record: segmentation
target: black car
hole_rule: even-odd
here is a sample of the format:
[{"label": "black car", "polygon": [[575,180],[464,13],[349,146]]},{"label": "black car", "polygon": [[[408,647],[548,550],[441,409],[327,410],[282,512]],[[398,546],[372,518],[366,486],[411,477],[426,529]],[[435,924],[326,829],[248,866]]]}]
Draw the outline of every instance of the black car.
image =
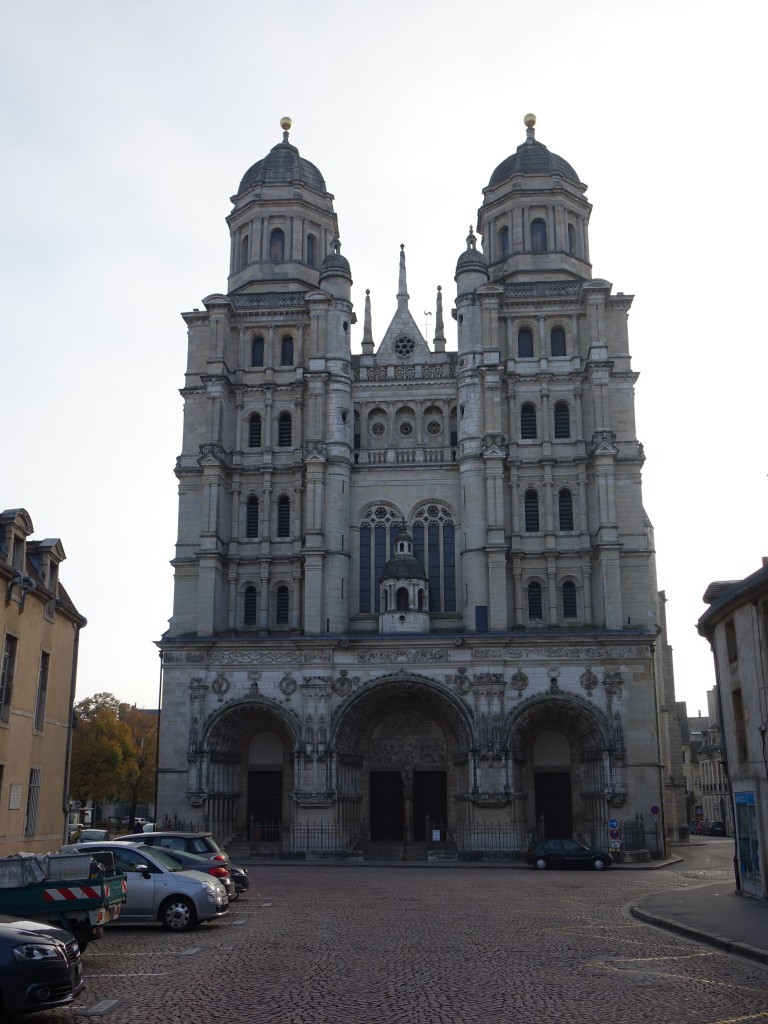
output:
[{"label": "black car", "polygon": [[612,855],[606,851],[589,848],[570,838],[548,838],[532,843],[527,852],[527,863],[541,870],[554,867],[581,867],[602,870],[611,866],[613,859]]},{"label": "black car", "polygon": [[84,989],[81,953],[72,934],[60,928],[37,922],[0,915],[0,1019],[70,1004]]},{"label": "black car", "polygon": [[712,820],[709,824],[707,831],[708,836],[723,837],[727,836],[727,830],[724,822],[720,820]]},{"label": "black car", "polygon": [[238,895],[244,892],[248,889],[250,884],[249,875],[247,869],[235,865],[230,862],[229,867],[230,873]]}]

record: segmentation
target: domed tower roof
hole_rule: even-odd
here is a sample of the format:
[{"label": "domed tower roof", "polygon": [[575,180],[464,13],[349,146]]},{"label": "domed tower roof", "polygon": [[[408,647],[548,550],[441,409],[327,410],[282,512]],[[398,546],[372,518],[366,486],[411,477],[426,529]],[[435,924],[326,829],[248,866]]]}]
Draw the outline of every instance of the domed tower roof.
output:
[{"label": "domed tower roof", "polygon": [[396,553],[385,565],[382,574],[382,582],[389,579],[396,580],[412,579],[426,581],[427,575],[421,563],[412,553],[412,540],[406,526],[402,525],[396,540]]},{"label": "domed tower roof", "polygon": [[521,174],[559,174],[568,180],[579,184],[580,180],[575,170],[568,162],[558,155],[549,151],[547,147],[535,139],[535,115],[529,114],[525,117],[526,139],[515,152],[500,163],[491,176],[488,188],[494,188],[513,176]]},{"label": "domed tower roof", "polygon": [[242,178],[237,195],[259,184],[289,183],[293,182],[307,185],[321,192],[327,192],[324,178],[316,166],[308,160],[300,156],[299,149],[289,142],[290,118],[283,118],[281,125],[283,129],[283,141],[274,146],[268,155],[250,167]]},{"label": "domed tower roof", "polygon": [[456,274],[467,272],[475,272],[483,274],[487,277],[488,273],[488,262],[484,254],[476,249],[476,237],[471,226],[467,238],[467,248],[458,258],[456,266]]}]

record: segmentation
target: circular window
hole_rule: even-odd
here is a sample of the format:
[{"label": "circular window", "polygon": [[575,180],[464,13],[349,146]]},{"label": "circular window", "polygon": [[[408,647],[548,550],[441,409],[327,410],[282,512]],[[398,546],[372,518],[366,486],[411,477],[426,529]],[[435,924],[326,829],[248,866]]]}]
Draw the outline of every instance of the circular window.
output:
[{"label": "circular window", "polygon": [[380,422],[374,422],[371,427],[371,433],[375,436],[379,437],[384,435],[386,429],[384,423]]},{"label": "circular window", "polygon": [[341,414],[341,419],[343,423],[347,423],[348,421],[349,416],[348,411],[344,410]]},{"label": "circular window", "polygon": [[399,428],[400,434],[406,437],[409,436],[413,433],[413,427],[412,423],[406,421],[400,424]]},{"label": "circular window", "polygon": [[415,347],[415,343],[410,337],[402,336],[395,341],[394,348],[396,354],[401,357],[406,357],[412,354]]},{"label": "circular window", "polygon": [[437,421],[433,420],[428,422],[426,429],[429,434],[434,436],[440,434],[442,430],[441,424]]}]

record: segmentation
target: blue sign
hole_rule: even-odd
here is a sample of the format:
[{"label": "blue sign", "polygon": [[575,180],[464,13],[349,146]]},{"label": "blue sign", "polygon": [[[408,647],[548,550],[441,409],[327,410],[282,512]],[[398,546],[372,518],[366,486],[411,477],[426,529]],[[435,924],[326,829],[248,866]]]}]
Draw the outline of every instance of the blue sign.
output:
[{"label": "blue sign", "polygon": [[608,825],[609,829],[617,829],[619,826],[619,821],[615,818],[609,819]]},{"label": "blue sign", "polygon": [[736,804],[754,806],[755,804],[755,796],[754,792],[738,792],[734,794],[734,799]]}]

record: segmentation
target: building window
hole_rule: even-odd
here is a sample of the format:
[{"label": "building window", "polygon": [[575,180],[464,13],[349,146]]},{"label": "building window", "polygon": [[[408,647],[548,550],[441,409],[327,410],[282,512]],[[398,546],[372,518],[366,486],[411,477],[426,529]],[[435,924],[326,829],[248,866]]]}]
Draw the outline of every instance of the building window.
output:
[{"label": "building window", "polygon": [[41,781],[41,768],[31,768],[29,774],[27,801],[25,817],[24,836],[32,836],[36,833],[39,809]]},{"label": "building window", "polygon": [[569,254],[574,255],[576,254],[576,235],[574,226],[572,224],[568,224],[568,248]]},{"label": "building window", "polygon": [[274,229],[270,236],[270,261],[275,262],[282,262],[285,257],[285,239],[284,232],[280,229]]},{"label": "building window", "polygon": [[499,246],[500,258],[505,259],[509,254],[509,228],[504,225],[499,232]]},{"label": "building window", "polygon": [[518,358],[531,358],[534,356],[533,341],[533,334],[530,328],[521,328],[518,332]]},{"label": "building window", "polygon": [[48,652],[42,651],[39,666],[36,700],[34,723],[34,730],[37,732],[42,732],[44,728],[48,685],[50,656]]},{"label": "building window", "polygon": [[281,338],[281,366],[292,366],[294,362],[294,344],[292,336],[286,335]]},{"label": "building window", "polygon": [[564,581],[562,588],[562,597],[563,619],[575,619],[577,616],[577,605],[576,586],[573,581]]},{"label": "building window", "polygon": [[291,447],[292,443],[292,419],[290,413],[285,412],[280,414],[278,421],[278,446],[283,447]]},{"label": "building window", "polygon": [[380,609],[380,600],[379,587],[384,566],[395,551],[395,543],[402,524],[402,518],[393,509],[383,506],[378,506],[367,511],[362,518],[359,534],[359,612],[363,614],[378,613]]},{"label": "building window", "polygon": [[726,648],[729,665],[738,661],[738,651],[736,637],[735,624],[733,620],[730,620],[725,623],[725,628]]},{"label": "building window", "polygon": [[6,634],[3,647],[2,662],[0,666],[0,721],[9,722],[17,649],[17,638],[9,634]]},{"label": "building window", "polygon": [[561,327],[554,327],[551,331],[550,337],[551,355],[554,357],[561,357],[566,356],[566,338],[564,329]]},{"label": "building window", "polygon": [[525,532],[538,532],[540,528],[539,523],[539,498],[536,489],[529,489],[525,493],[524,504]]},{"label": "building window", "polygon": [[537,219],[531,222],[530,230],[531,236],[531,248],[533,253],[542,253],[547,251],[547,229],[544,220]]},{"label": "building window", "polygon": [[559,529],[563,532],[573,531],[574,527],[573,502],[572,492],[567,488],[562,488],[558,494]]},{"label": "building window", "polygon": [[419,509],[416,513],[413,525],[413,553],[426,570],[428,579],[428,611],[433,612],[451,612],[456,610],[456,579],[455,530],[452,514],[444,505],[430,504]]},{"label": "building window", "polygon": [[290,592],[288,586],[282,585],[276,589],[276,604],[275,621],[277,625],[288,625],[290,612]]},{"label": "building window", "polygon": [[257,624],[257,590],[252,584],[245,588],[244,594],[243,611],[243,622],[244,626],[253,626]]},{"label": "building window", "polygon": [[249,419],[249,437],[248,446],[254,448],[260,448],[262,444],[262,419],[260,413],[253,413]]},{"label": "building window", "polygon": [[251,496],[247,499],[246,506],[246,530],[245,532],[246,538],[257,538],[259,534],[259,499],[255,496]]},{"label": "building window", "polygon": [[531,620],[541,620],[543,617],[542,592],[541,584],[537,581],[533,581],[529,583],[527,590],[528,610],[528,618]]},{"label": "building window", "polygon": [[554,407],[554,433],[556,439],[565,439],[570,438],[570,414],[567,402],[563,401],[558,401]]},{"label": "building window", "polygon": [[264,338],[261,336],[255,336],[251,342],[251,366],[256,367],[260,367],[264,365],[264,351],[265,347]]},{"label": "building window", "polygon": [[282,495],[278,498],[277,507],[277,538],[288,538],[291,534],[291,506],[290,499],[287,495]]},{"label": "building window", "polygon": [[521,439],[536,439],[537,435],[536,410],[534,403],[526,402],[521,406],[520,421],[520,429]]},{"label": "building window", "polygon": [[248,263],[248,243],[249,241],[247,233],[241,238],[240,255],[240,270],[244,269]]},{"label": "building window", "polygon": [[315,256],[316,246],[315,237],[311,234],[307,236],[306,245],[306,263],[311,267],[315,267],[316,255]]}]

